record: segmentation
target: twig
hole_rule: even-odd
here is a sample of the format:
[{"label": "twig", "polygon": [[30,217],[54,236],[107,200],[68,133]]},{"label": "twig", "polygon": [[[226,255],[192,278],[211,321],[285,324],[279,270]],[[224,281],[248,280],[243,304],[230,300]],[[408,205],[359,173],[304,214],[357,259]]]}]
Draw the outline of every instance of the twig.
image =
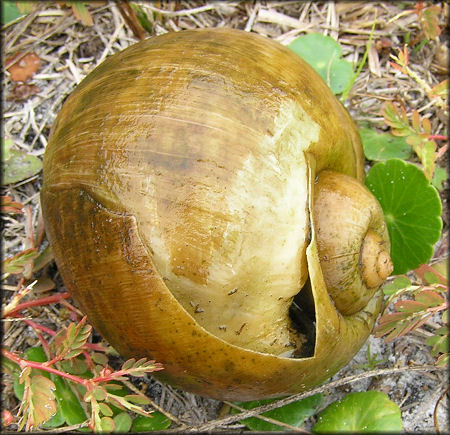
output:
[{"label": "twig", "polygon": [[8,312],[4,313],[3,317],[12,316],[27,308],[35,306],[40,306],[58,302],[62,299],[69,298],[70,294],[67,292],[62,292],[48,297],[37,299],[19,304],[15,308]]},{"label": "twig", "polygon": [[137,39],[141,40],[145,39],[146,32],[137,19],[135,11],[132,8],[127,1],[120,1],[116,3],[116,6],[119,10],[124,20],[130,28]]},{"label": "twig", "polygon": [[444,396],[448,393],[450,387],[448,385],[447,388],[445,388],[439,397],[435,405],[433,413],[434,427],[435,425],[436,432],[438,435],[441,433],[439,427],[438,420],[438,416],[437,414],[439,405]]},{"label": "twig", "polygon": [[169,11],[160,9],[155,7],[148,3],[146,7],[152,11],[160,14],[163,15],[171,17],[191,15],[200,13],[215,9],[216,9],[216,5],[206,5],[191,9],[186,9],[175,11]]},{"label": "twig", "polygon": [[7,349],[1,349],[3,356],[13,361],[18,364],[22,368],[29,367],[38,369],[42,370],[61,376],[81,385],[86,386],[87,384],[87,380],[74,375],[72,375],[45,365],[42,363],[26,360],[18,356],[13,353],[6,350]]},{"label": "twig", "polygon": [[[88,427],[88,423],[86,420],[85,422],[74,425],[61,427],[59,428],[53,428],[47,431],[47,430],[42,431],[45,433],[45,432],[58,433],[62,433],[67,432],[74,431],[80,428],[87,427]],[[39,429],[42,430],[42,428]]]},{"label": "twig", "polygon": [[[36,330],[36,334],[38,329],[42,331],[45,332],[53,337],[57,334],[56,332],[29,319],[19,318],[16,319],[18,320],[22,320],[31,327]],[[89,349],[93,351],[102,352],[106,352],[106,348],[99,344],[91,343],[85,343],[84,347]],[[17,317],[17,314],[13,315]],[[61,302],[65,300],[60,301]]]},{"label": "twig", "polygon": [[[295,432],[307,433],[311,433],[310,432],[305,430],[274,419],[261,415],[256,415],[255,417],[259,419],[288,429]],[[225,401],[223,402],[228,405],[230,406],[243,412],[247,410],[231,402]]]},{"label": "twig", "polygon": [[[147,400],[149,400],[150,405],[155,409],[164,415],[168,418],[175,423],[180,426],[178,429],[183,429],[187,427],[186,424],[179,420],[178,418],[167,411],[154,402],[150,397],[146,396],[145,396]],[[125,385],[131,390],[138,394],[142,395],[143,393],[138,389],[130,382],[125,380],[120,381]]]},{"label": "twig", "polygon": [[[191,432],[203,432],[211,430],[215,428],[239,421],[249,417],[253,417],[257,415],[280,407],[311,396],[340,386],[359,381],[364,379],[382,375],[391,375],[411,371],[437,371],[446,370],[446,367],[439,367],[432,365],[423,365],[421,366],[407,366],[396,368],[391,368],[375,370],[337,380],[313,389],[307,392],[296,394],[280,400],[276,402],[260,406],[256,408],[244,412],[208,422],[202,425],[196,426],[183,430]],[[170,432],[178,432],[182,430],[178,428]]]}]

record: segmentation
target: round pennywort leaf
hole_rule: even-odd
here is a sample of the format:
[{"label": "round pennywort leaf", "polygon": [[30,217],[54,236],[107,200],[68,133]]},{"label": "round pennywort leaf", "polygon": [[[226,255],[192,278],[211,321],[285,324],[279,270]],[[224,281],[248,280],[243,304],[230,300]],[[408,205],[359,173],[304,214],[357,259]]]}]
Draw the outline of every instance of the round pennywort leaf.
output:
[{"label": "round pennywort leaf", "polygon": [[342,50],[338,42],[331,37],[316,33],[301,36],[294,40],[288,47],[304,59],[308,64],[314,68],[335,94],[342,93],[351,83],[353,76],[353,69],[351,64],[342,58]]},{"label": "round pennywort leaf", "polygon": [[365,155],[367,159],[377,161],[382,161],[395,158],[404,159],[408,159],[412,153],[412,148],[406,141],[404,137],[399,137],[386,133],[378,133],[374,130],[369,128],[363,128],[359,130]]},{"label": "round pennywort leaf", "polygon": [[379,162],[372,167],[367,175],[366,184],[369,189],[379,201],[383,210],[391,242],[391,256],[394,266],[393,274],[403,274],[429,261],[433,253],[433,247],[440,237],[442,226],[441,214],[442,210],[442,205],[437,191],[429,182],[422,171],[416,166],[397,159],[392,159],[385,162]]},{"label": "round pennywort leaf", "polygon": [[442,190],[444,187],[444,183],[447,179],[447,171],[444,169],[436,165],[434,174],[432,179],[431,182],[438,190]]},{"label": "round pennywort leaf", "polygon": [[321,413],[316,424],[313,428],[313,432],[318,433],[357,432],[355,433],[376,432],[400,432],[402,428],[401,412],[398,406],[393,402],[383,393],[375,391],[370,391],[366,392],[357,392],[348,394],[341,400],[332,403]]}]

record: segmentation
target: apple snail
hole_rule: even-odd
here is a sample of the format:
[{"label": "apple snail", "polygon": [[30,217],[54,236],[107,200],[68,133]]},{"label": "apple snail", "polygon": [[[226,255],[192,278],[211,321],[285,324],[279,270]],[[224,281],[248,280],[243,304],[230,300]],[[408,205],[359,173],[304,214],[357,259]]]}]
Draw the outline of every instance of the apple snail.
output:
[{"label": "apple snail", "polygon": [[349,114],[311,67],[288,48],[259,35],[236,30],[219,28],[174,32],[144,40],[108,58],[80,83],[64,104],[54,123],[44,159],[44,178],[41,199],[47,235],[64,283],[93,326],[125,357],[146,357],[164,364],[158,378],[195,393],[219,399],[248,400],[282,396],[305,390],[329,378],[349,361],[366,340],[379,312],[382,296],[380,285],[392,271],[389,240],[380,205],[364,185],[364,159],[358,132]]}]

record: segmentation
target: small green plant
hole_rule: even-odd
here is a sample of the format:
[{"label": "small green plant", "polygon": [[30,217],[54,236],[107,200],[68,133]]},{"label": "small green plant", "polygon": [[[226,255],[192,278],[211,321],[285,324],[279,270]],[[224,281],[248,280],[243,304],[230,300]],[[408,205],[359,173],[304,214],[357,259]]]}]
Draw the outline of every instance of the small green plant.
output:
[{"label": "small green plant", "polygon": [[357,365],[357,368],[361,369],[374,370],[377,365],[383,364],[387,362],[388,358],[377,359],[377,355],[371,353],[370,344],[369,342],[368,344],[366,354],[367,363]]},{"label": "small green plant", "polygon": [[422,31],[418,36],[419,39],[423,36],[428,40],[436,39],[441,33],[438,17],[441,12],[441,6],[436,4],[427,6],[423,2],[419,2],[415,4],[414,11],[418,17],[418,21]]},{"label": "small green plant", "polygon": [[[388,297],[382,314],[374,331],[375,337],[383,337],[388,342],[405,335],[427,323],[432,317],[440,316],[439,326],[438,328],[428,327],[434,330],[425,343],[431,347],[431,355],[437,358],[436,364],[443,367],[449,363],[449,353],[448,349],[449,339],[449,332],[448,313],[449,303],[446,298],[448,286],[448,279],[431,266],[427,265],[422,265],[415,271],[419,281],[413,283],[410,279],[404,276],[396,278],[393,283],[384,287],[384,292]],[[386,311],[392,306],[391,312]]]},{"label": "small green plant", "polygon": [[[436,153],[437,145],[435,141],[436,136],[432,135],[431,127],[431,123],[429,119],[424,117],[421,118],[417,110],[413,111],[411,124],[403,107],[397,108],[392,102],[387,102],[383,110],[383,114],[385,121],[391,128],[391,132],[395,136],[405,137],[406,142],[410,145],[422,163],[424,172],[427,178],[431,180],[434,174],[436,161],[443,153]],[[440,139],[445,139],[447,138],[439,136]]]},{"label": "small green plant", "polygon": [[73,13],[77,20],[81,22],[83,25],[90,26],[94,25],[93,19],[86,6],[91,2],[73,1],[66,1],[65,3],[67,7],[71,7]]},{"label": "small green plant", "polygon": [[[92,329],[86,322],[85,316],[79,323],[72,323],[66,328],[56,333],[31,321],[26,322],[36,330],[42,345],[28,350],[24,356],[2,349],[3,367],[13,376],[16,396],[22,402],[18,414],[18,429],[35,430],[41,427],[58,427],[66,423],[70,425],[77,424],[87,426],[94,431],[130,430],[132,421],[123,415],[132,412],[151,418],[151,412],[142,407],[151,403],[143,393],[131,394],[121,382],[126,380],[128,376],[138,377],[162,369],[161,365],[143,358],[139,360],[129,359],[117,370],[113,370],[108,364],[108,359],[102,346],[87,343]],[[9,305],[2,318],[13,318],[30,305],[25,302],[14,306]],[[46,304],[48,300],[33,300],[33,307]],[[44,340],[42,331],[51,336],[51,341]],[[131,424],[126,428],[128,419]]]}]

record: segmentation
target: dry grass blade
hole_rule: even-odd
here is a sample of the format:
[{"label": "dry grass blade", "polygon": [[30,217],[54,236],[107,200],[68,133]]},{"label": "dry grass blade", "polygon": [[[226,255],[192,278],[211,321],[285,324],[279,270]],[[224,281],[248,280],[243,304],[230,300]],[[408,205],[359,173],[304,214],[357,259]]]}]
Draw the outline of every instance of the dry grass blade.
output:
[{"label": "dry grass blade", "polygon": [[[309,433],[311,433],[305,430],[298,427],[287,424],[272,418],[261,415],[255,415],[255,417],[261,420],[284,428],[294,432]],[[239,406],[231,402],[225,401],[223,402],[226,404],[242,412],[246,412],[246,409]]]}]

